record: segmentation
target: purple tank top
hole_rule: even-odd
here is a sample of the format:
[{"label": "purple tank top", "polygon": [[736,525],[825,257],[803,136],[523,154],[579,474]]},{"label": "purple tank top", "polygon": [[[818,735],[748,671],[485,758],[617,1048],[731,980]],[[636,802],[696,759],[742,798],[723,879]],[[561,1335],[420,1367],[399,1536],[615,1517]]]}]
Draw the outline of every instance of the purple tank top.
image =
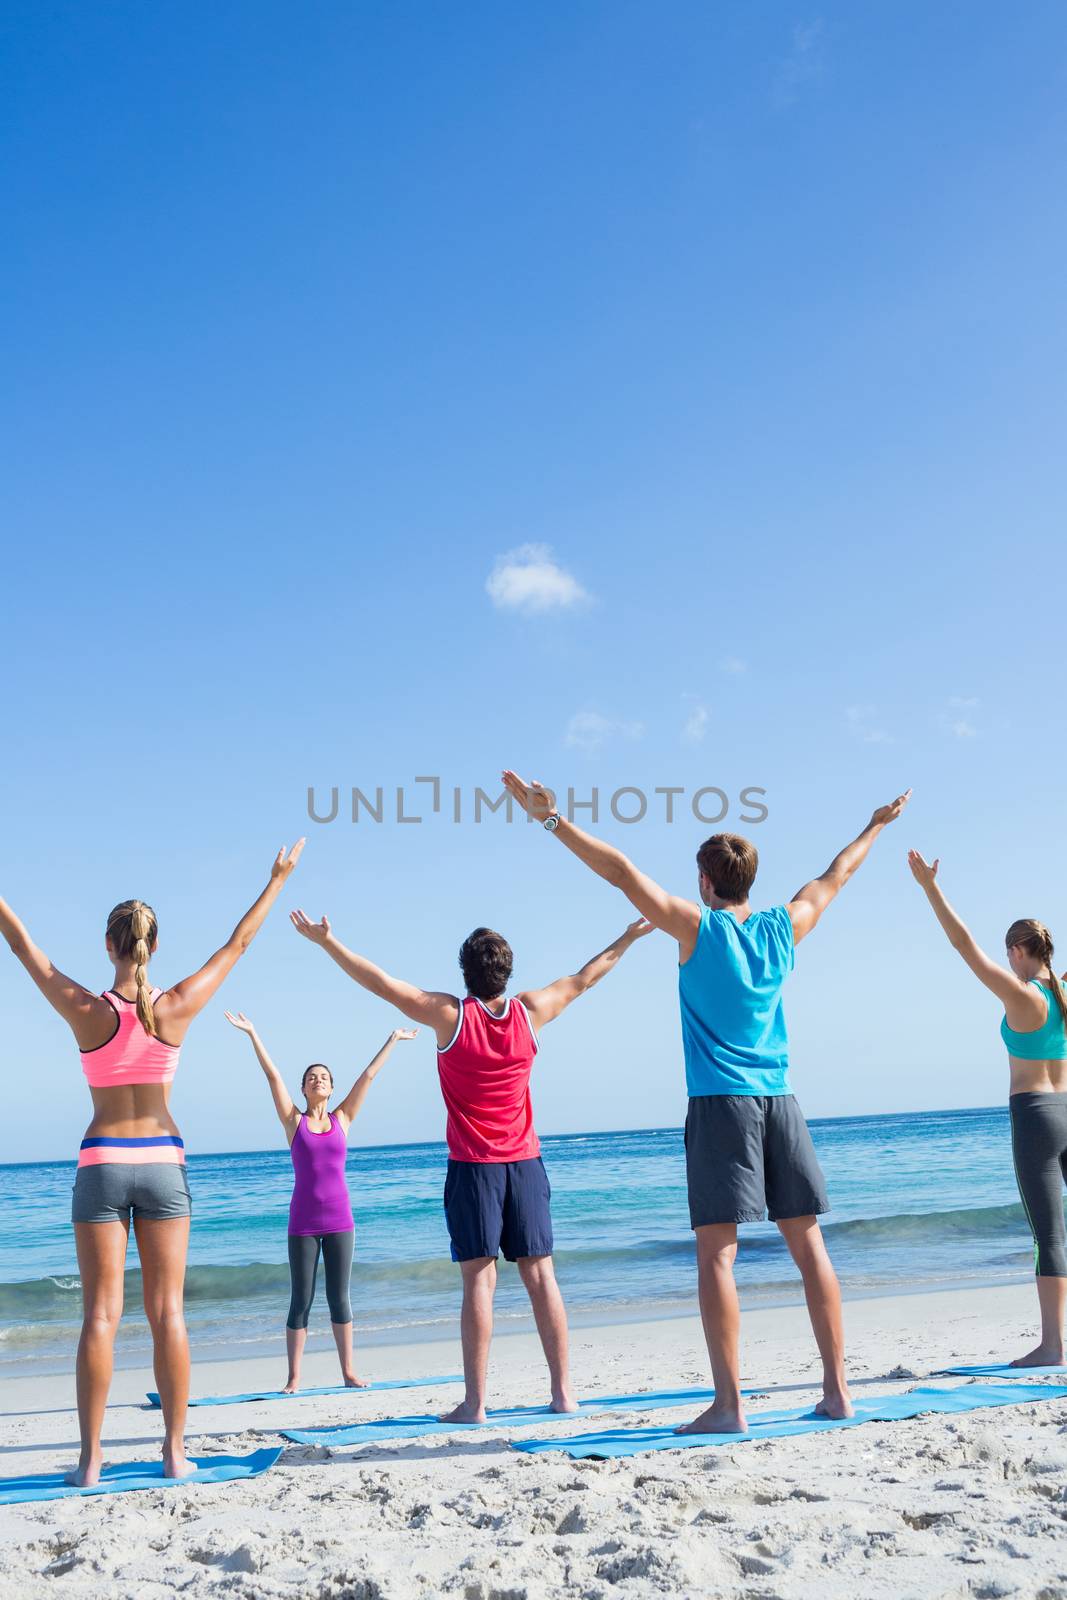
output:
[{"label": "purple tank top", "polygon": [[306,1236],[349,1231],[355,1226],[345,1176],[347,1145],[346,1135],[335,1115],[329,1112],[330,1127],[327,1132],[319,1134],[307,1131],[305,1117],[301,1115],[291,1148],[295,1179],[289,1214],[289,1234]]}]

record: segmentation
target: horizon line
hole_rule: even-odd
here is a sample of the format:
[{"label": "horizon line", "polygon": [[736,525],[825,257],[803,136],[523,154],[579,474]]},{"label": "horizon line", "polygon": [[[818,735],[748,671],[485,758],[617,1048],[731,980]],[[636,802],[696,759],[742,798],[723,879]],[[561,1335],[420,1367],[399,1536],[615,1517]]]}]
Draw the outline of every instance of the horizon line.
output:
[{"label": "horizon line", "polygon": [[[834,1123],[883,1121],[904,1117],[948,1117],[995,1111],[1007,1111],[1007,1106],[1003,1103],[994,1105],[908,1110],[887,1112],[807,1117],[808,1126]],[[541,1141],[568,1140],[582,1138],[604,1138],[620,1134],[634,1134],[683,1133],[683,1124],[577,1130],[566,1133],[548,1133],[540,1135]],[[444,1138],[431,1140],[401,1141],[350,1147],[350,1153],[355,1150],[363,1152],[448,1148]],[[187,1162],[232,1156],[284,1154],[280,1146],[202,1151],[187,1156]],[[0,1161],[0,1171],[27,1167],[66,1166],[74,1164],[74,1159],[67,1157],[30,1159],[21,1161]]]}]

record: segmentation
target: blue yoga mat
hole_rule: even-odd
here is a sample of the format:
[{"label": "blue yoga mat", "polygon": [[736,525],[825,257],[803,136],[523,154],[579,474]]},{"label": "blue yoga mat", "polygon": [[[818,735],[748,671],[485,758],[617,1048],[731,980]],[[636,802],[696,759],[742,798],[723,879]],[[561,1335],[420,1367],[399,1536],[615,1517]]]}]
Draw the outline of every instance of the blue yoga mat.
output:
[{"label": "blue yoga mat", "polygon": [[869,1422],[905,1419],[933,1413],[964,1413],[979,1409],[1048,1400],[1067,1401],[1067,1391],[1062,1386],[974,1384],[951,1389],[921,1388],[905,1394],[867,1397],[855,1401],[855,1416],[837,1421],[817,1416],[810,1410],[773,1411],[751,1415],[747,1434],[676,1434],[670,1428],[621,1429],[555,1439],[512,1441],[511,1448],[531,1453],[559,1450],[574,1458],[605,1459],[661,1450],[729,1445],[854,1427]]},{"label": "blue yoga mat", "polygon": [[77,1487],[64,1483],[62,1473],[35,1474],[0,1480],[0,1505],[74,1497],[86,1497],[140,1490],[181,1487],[187,1484],[218,1483],[259,1476],[273,1466],[281,1454],[281,1448],[262,1448],[244,1456],[228,1455],[189,1459],[196,1462],[196,1472],[181,1479],[164,1479],[161,1462],[133,1462],[105,1467],[99,1483],[91,1487]]},{"label": "blue yoga mat", "polygon": [[[345,1385],[329,1387],[302,1389],[293,1394],[287,1394],[281,1391],[257,1391],[230,1395],[190,1398],[188,1403],[190,1407],[226,1405],[260,1401],[281,1400],[295,1400],[339,1394],[359,1395],[375,1391],[425,1386],[437,1386],[464,1382],[462,1375],[454,1375],[374,1382],[364,1388],[351,1388]],[[158,1392],[148,1392],[147,1398],[151,1406],[159,1409],[160,1399]]]},{"label": "blue yoga mat", "polygon": [[1008,1364],[988,1364],[980,1365],[951,1367],[937,1370],[934,1375],[939,1376],[951,1375],[955,1376],[986,1377],[1030,1378],[1059,1375],[1067,1378],[1067,1365],[1049,1366],[1019,1367]]},{"label": "blue yoga mat", "polygon": [[[670,1391],[599,1397],[580,1402],[579,1413],[558,1413],[546,1406],[489,1410],[486,1424],[440,1422],[433,1414],[384,1419],[348,1426],[282,1430],[283,1437],[298,1443],[340,1446],[372,1443],[392,1439],[404,1439],[436,1434],[450,1434],[459,1430],[478,1431],[490,1426],[535,1426],[547,1421],[561,1422],[572,1421],[580,1414],[598,1414],[622,1409],[654,1410],[712,1401],[715,1391],[707,1389],[683,1389]],[[743,1393],[757,1392],[747,1388]]]}]

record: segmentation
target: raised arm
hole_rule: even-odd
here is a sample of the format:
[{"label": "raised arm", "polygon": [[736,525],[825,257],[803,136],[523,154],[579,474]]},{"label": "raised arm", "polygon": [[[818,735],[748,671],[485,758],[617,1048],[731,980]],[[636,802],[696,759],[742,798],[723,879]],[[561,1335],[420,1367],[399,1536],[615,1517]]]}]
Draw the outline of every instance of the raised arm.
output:
[{"label": "raised arm", "polygon": [[79,1046],[88,1050],[101,1042],[97,1035],[103,1025],[105,1038],[114,1026],[114,1014],[108,1002],[93,994],[79,983],[59,971],[33,940],[21,920],[5,901],[0,898],[0,933],[48,1002],[71,1027]]},{"label": "raised arm", "polygon": [[595,873],[622,891],[636,909],[655,927],[677,939],[685,959],[692,952],[700,925],[701,909],[696,903],[671,894],[638,868],[618,849],[588,834],[558,813],[553,793],[535,780],[528,784],[512,771],[505,770],[503,778],[506,789],[528,815],[542,822],[551,815],[560,818],[553,835]]},{"label": "raised arm", "polygon": [[1004,1003],[1009,1025],[1024,1031],[1040,1026],[1045,1013],[1045,1003],[1034,987],[1020,979],[1008,968],[1001,966],[982,950],[966,925],[950,905],[937,882],[939,858],[929,865],[917,850],[909,850],[908,863],[913,875],[922,888],[948,940],[979,980]]},{"label": "raised arm", "polygon": [[305,842],[302,838],[289,850],[281,849],[272,865],[268,883],[226,941],[197,972],[172,987],[156,1002],[156,1012],[171,1043],[180,1043],[189,1024],[214,995],[253,940],[300,858]]},{"label": "raised arm", "polygon": [[296,1132],[300,1114],[281,1075],[266,1050],[252,1022],[242,1013],[233,1013],[225,1011],[226,1020],[248,1037],[269,1085],[278,1117],[286,1131],[290,1145]]},{"label": "raised arm", "polygon": [[866,858],[872,845],[882,830],[898,817],[909,799],[912,791],[910,789],[889,804],[878,808],[863,831],[837,855],[823,874],[804,885],[787,905],[793,929],[795,944],[812,931],[826,909]]},{"label": "raised arm", "polygon": [[525,991],[519,998],[525,1006],[535,1029],[539,1029],[559,1016],[566,1007],[615,968],[623,955],[636,941],[653,931],[653,923],[640,917],[628,926],[622,934],[606,948],[582,966],[576,974],[563,977],[542,989]]},{"label": "raised arm", "polygon": [[409,1018],[434,1029],[439,1045],[445,1046],[454,1034],[459,1015],[459,999],[444,992],[428,991],[392,976],[368,960],[345,947],[334,935],[326,915],[316,924],[301,909],[290,913],[290,919],[297,932],[324,950],[345,973],[369,992],[387,1001]]},{"label": "raised arm", "polygon": [[337,1113],[346,1131],[358,1114],[374,1079],[385,1063],[397,1042],[411,1040],[417,1037],[418,1029],[395,1029],[355,1082],[347,1095],[337,1107]]}]

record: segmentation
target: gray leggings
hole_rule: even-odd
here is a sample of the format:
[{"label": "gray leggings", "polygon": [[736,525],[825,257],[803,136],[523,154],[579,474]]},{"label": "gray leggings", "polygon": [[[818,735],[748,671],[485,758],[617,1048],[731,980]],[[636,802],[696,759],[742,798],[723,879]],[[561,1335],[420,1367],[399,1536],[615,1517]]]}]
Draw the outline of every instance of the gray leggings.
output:
[{"label": "gray leggings", "polygon": [[1011,1095],[1009,1100],[1013,1156],[1020,1195],[1035,1244],[1035,1271],[1039,1276],[1067,1277],[1067,1228],[1065,1224],[1063,1192],[1067,1174],[1067,1092],[1024,1092]]},{"label": "gray leggings", "polygon": [[291,1300],[287,1326],[294,1329],[306,1328],[315,1291],[320,1249],[325,1267],[326,1292],[332,1323],[349,1324],[352,1320],[349,1292],[355,1230],[350,1230],[315,1236],[289,1235],[288,1244],[291,1279]]}]

